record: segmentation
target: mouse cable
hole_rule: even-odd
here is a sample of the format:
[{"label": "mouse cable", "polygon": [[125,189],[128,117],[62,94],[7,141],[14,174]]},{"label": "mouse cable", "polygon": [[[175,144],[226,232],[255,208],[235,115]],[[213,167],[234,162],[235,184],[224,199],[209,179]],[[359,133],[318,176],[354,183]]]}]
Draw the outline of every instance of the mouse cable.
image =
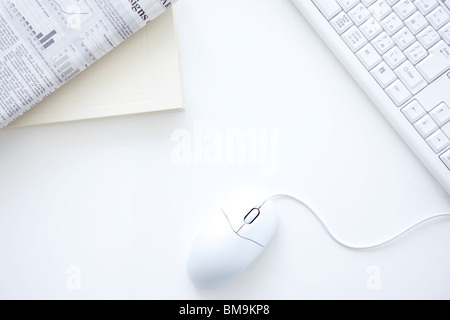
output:
[{"label": "mouse cable", "polygon": [[276,198],[286,198],[294,201],[300,204],[309,210],[319,222],[326,231],[331,238],[340,245],[346,248],[356,250],[364,250],[376,248],[387,244],[395,240],[416,227],[430,220],[445,217],[450,217],[450,213],[442,213],[431,216],[427,218],[423,219],[409,227],[395,236],[380,243],[368,246],[353,246],[346,244],[335,237],[322,220],[319,216],[308,204],[301,200],[293,196],[286,194],[276,194],[267,199],[260,205],[259,209],[268,202]]}]

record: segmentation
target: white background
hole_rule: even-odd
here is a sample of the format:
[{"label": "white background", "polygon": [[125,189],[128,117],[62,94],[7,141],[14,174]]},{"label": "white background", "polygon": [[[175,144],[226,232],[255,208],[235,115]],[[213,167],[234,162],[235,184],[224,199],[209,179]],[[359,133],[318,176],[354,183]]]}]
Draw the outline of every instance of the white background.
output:
[{"label": "white background", "polygon": [[[421,226],[388,246],[366,251],[352,251],[336,244],[306,209],[290,201],[278,201],[279,219],[278,230],[270,245],[251,267],[229,284],[213,290],[196,289],[187,278],[185,266],[190,244],[205,220],[229,199],[258,190],[261,194],[288,193],[307,201],[317,212],[336,236],[349,244],[360,245],[375,243],[390,237],[419,220],[436,213],[450,211],[450,198],[380,114],[315,33],[289,0],[180,0],[176,7],[186,111],[0,131],[0,298],[47,298],[68,299],[127,298],[150,299],[380,299],[450,299],[450,219],[440,219]],[[227,148],[224,142],[233,132],[239,132],[250,139],[243,148]],[[180,133],[192,139],[191,150],[173,139]],[[181,164],[176,152],[181,146],[185,147]],[[229,161],[215,161],[218,154]]]}]

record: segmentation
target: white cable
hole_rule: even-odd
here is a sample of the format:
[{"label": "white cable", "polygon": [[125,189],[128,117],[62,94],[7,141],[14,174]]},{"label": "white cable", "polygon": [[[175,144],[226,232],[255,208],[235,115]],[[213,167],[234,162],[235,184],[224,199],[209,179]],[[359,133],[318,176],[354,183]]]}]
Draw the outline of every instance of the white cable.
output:
[{"label": "white cable", "polygon": [[440,213],[421,220],[406,229],[395,236],[382,242],[373,245],[367,246],[353,246],[346,244],[338,239],[333,235],[319,216],[308,204],[301,200],[290,195],[286,194],[277,194],[272,196],[264,201],[259,208],[260,208],[269,201],[278,198],[285,198],[290,199],[302,205],[308,209],[320,223],[325,230],[332,239],[340,245],[347,248],[357,250],[364,250],[376,248],[387,244],[395,240],[416,227],[430,220],[438,218],[446,217],[450,217],[450,213]]}]

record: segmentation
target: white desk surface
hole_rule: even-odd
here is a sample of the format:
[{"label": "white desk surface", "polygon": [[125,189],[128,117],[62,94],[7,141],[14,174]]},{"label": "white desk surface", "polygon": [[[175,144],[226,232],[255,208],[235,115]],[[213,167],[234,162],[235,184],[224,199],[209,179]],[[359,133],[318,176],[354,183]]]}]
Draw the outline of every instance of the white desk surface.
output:
[{"label": "white desk surface", "polygon": [[[419,220],[435,213],[450,211],[450,198],[398,136],[288,0],[180,0],[176,6],[186,111],[0,131],[0,298],[115,299],[432,299],[450,299],[450,219],[443,219],[423,225],[388,246],[368,251],[352,251],[338,246],[304,208],[287,201],[279,201],[280,222],[276,236],[256,262],[233,282],[214,290],[199,290],[190,283],[184,268],[190,243],[206,218],[236,193],[262,189],[266,193],[289,193],[309,202],[336,235],[344,241],[357,245],[380,241],[393,235]],[[191,153],[185,148],[183,164],[176,155],[181,143],[172,140],[178,133],[191,138]],[[257,143],[228,147],[226,141],[234,131],[251,140],[256,137]],[[214,154],[229,161],[215,162]]]}]

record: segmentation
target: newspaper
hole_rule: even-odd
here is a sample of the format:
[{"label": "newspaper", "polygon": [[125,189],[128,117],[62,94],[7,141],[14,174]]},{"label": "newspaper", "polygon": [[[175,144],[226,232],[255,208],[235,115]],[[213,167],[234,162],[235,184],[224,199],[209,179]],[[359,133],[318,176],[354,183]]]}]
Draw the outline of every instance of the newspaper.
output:
[{"label": "newspaper", "polygon": [[0,130],[66,83],[166,10],[177,0],[0,0]]}]

